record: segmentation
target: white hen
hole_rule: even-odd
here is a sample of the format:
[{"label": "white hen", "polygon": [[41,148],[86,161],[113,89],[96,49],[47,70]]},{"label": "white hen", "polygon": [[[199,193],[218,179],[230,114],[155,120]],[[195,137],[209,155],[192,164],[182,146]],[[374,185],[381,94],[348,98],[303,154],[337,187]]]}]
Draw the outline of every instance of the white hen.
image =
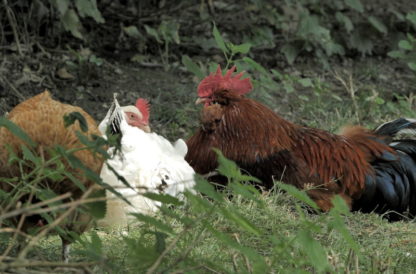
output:
[{"label": "white hen", "polygon": [[[121,227],[126,225],[130,218],[129,213],[151,214],[157,211],[161,203],[141,196],[144,192],[164,193],[181,198],[181,194],[186,190],[192,190],[195,184],[193,168],[184,160],[187,150],[186,143],[181,139],[177,140],[173,145],[163,137],[155,133],[146,132],[138,127],[130,125],[126,119],[127,110],[131,113],[133,106],[120,107],[115,97],[114,101],[104,120],[100,123],[99,128],[104,136],[108,126],[110,126],[110,132],[121,134],[121,144],[120,149],[111,148],[107,151],[111,157],[103,167],[100,174],[103,181],[112,186],[132,204],[130,205],[112,193],[108,192],[107,212],[106,217],[98,224],[102,226]],[[110,166],[130,184],[132,188],[127,187],[108,166]],[[138,115],[142,115],[139,110]]]}]

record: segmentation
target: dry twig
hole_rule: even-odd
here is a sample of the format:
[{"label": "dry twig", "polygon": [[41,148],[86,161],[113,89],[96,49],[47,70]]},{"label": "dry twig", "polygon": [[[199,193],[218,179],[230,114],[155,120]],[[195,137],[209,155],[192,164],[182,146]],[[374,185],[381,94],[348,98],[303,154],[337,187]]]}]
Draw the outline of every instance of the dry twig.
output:
[{"label": "dry twig", "polygon": [[3,0],[3,3],[5,7],[7,16],[9,21],[9,23],[12,29],[16,44],[17,50],[20,56],[23,56],[18,33],[16,23],[16,19],[12,13],[11,9],[8,5],[8,4],[7,0]]}]

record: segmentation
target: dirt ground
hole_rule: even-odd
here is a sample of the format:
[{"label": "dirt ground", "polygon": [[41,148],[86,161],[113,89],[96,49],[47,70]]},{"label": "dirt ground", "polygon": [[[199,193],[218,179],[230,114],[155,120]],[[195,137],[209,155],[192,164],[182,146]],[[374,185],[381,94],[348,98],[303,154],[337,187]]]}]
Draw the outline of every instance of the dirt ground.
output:
[{"label": "dirt ground", "polygon": [[100,63],[96,64],[89,61],[78,61],[66,53],[40,53],[22,58],[13,53],[2,56],[0,63],[0,116],[9,111],[20,102],[46,89],[50,90],[56,100],[82,107],[94,117],[99,120],[104,117],[112,100],[113,93],[117,93],[119,101],[123,105],[134,104],[137,98],[142,97],[147,99],[151,102],[168,93],[178,90],[188,91],[190,96],[194,96],[189,100],[196,100],[195,85],[189,76],[177,77],[184,73],[177,71],[173,73],[164,71],[161,67],[146,67],[130,62],[121,63],[116,60],[105,60],[100,58]]},{"label": "dirt ground", "polygon": [[[151,104],[151,122],[154,127],[155,131],[172,139],[187,136],[198,124],[198,116],[199,110],[190,104],[197,98],[196,91],[197,83],[193,77],[183,69],[176,68],[165,71],[162,66],[154,65],[150,66],[132,62],[127,58],[103,59],[87,49],[76,51],[42,51],[22,57],[13,51],[4,52],[0,59],[0,115],[5,114],[20,102],[46,89],[50,90],[56,100],[82,107],[98,121],[104,117],[111,103],[113,93],[117,93],[119,101],[123,105],[134,104],[135,100],[140,97],[148,99]],[[334,78],[335,73],[342,73],[345,77],[350,74],[358,89],[372,89],[387,98],[394,94],[408,95],[416,93],[415,76],[401,64],[390,58],[367,58],[351,61],[345,60],[341,63],[334,65],[332,70],[324,71],[314,64],[306,62],[294,67],[285,67],[277,68],[280,72],[303,77],[320,78],[331,84],[331,91],[345,98],[349,96],[342,84]],[[275,100],[266,103],[276,111],[284,113],[286,117],[292,120],[298,119],[302,120],[293,108],[291,99],[296,99],[299,93],[308,96],[308,91],[298,90],[289,95],[279,91],[273,93]],[[176,121],[175,129],[170,128],[172,120]]]}]

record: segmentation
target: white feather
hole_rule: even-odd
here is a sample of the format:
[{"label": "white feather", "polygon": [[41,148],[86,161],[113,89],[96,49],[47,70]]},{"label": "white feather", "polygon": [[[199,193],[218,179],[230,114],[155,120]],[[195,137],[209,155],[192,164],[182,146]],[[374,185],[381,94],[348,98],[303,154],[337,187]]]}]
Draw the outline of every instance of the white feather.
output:
[{"label": "white feather", "polygon": [[[139,195],[146,192],[160,193],[164,193],[181,198],[181,194],[186,190],[192,190],[195,184],[194,177],[194,171],[184,158],[187,152],[187,147],[185,142],[180,139],[173,145],[167,140],[161,136],[155,133],[147,133],[135,127],[128,125],[123,114],[123,118],[120,123],[120,128],[122,136],[121,143],[121,149],[115,153],[112,147],[108,151],[112,158],[108,159],[101,171],[101,176],[102,180],[114,188],[130,202],[131,206],[111,193],[107,193],[110,199],[107,203],[107,213],[105,217],[99,224],[105,226],[124,226],[131,220],[129,213],[134,213],[151,214],[157,211],[160,206],[160,202],[154,201]],[[126,180],[134,189],[126,187],[107,166],[108,164],[115,169],[119,175],[123,176]],[[100,124],[107,118],[106,122],[107,126],[111,119],[109,113]],[[116,102],[116,111],[120,111],[118,104]],[[105,132],[105,127],[102,132]]]}]

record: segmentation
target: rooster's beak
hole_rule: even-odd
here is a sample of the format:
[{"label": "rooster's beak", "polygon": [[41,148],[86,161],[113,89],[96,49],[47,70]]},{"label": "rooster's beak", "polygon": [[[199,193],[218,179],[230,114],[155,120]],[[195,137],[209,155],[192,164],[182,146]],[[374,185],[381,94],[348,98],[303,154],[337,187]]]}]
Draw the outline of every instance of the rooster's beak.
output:
[{"label": "rooster's beak", "polygon": [[195,102],[195,104],[205,103],[206,99],[207,98],[198,98]]}]

